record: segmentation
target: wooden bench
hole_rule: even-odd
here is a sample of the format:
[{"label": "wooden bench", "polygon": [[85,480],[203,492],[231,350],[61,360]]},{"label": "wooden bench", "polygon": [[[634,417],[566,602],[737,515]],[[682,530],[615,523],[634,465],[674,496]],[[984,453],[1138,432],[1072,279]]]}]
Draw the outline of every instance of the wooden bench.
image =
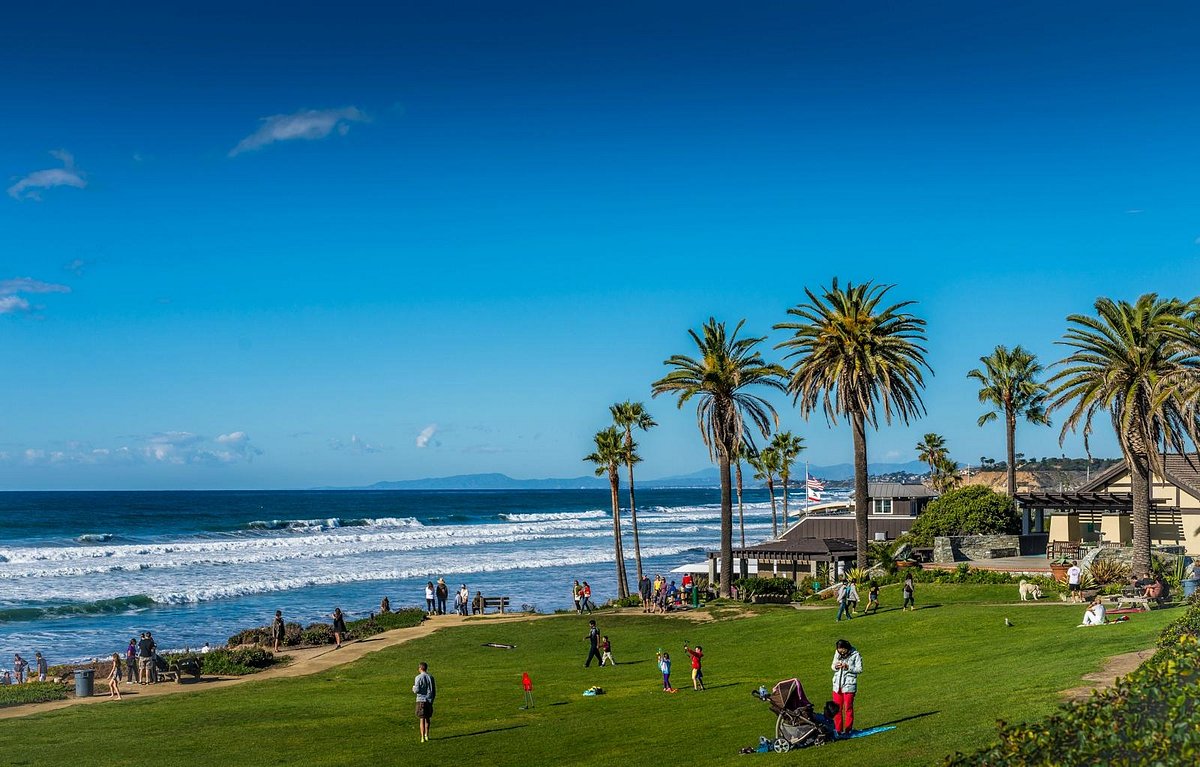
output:
[{"label": "wooden bench", "polygon": [[1116,605],[1118,609],[1134,608],[1148,611],[1151,609],[1150,600],[1141,596],[1120,596]]},{"label": "wooden bench", "polygon": [[484,597],[482,606],[484,614],[490,608],[497,608],[502,615],[510,604],[510,598],[506,596],[500,597]]}]

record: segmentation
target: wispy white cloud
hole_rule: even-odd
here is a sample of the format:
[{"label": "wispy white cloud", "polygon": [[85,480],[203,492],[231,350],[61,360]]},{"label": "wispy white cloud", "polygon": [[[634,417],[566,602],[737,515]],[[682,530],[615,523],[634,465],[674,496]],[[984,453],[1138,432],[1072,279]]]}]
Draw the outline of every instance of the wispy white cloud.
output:
[{"label": "wispy white cloud", "polygon": [[85,188],[87,183],[82,172],[75,167],[73,155],[64,150],[54,150],[49,153],[63,163],[64,167],[47,169],[35,171],[18,180],[6,190],[13,199],[27,199],[42,200],[38,190],[61,186]]},{"label": "wispy white cloud", "polygon": [[415,442],[416,447],[422,449],[428,447],[431,440],[436,433],[438,428],[437,423],[426,426],[417,436]]},{"label": "wispy white cloud", "polygon": [[32,447],[0,454],[0,463],[19,463],[32,466],[71,465],[216,465],[249,462],[264,452],[252,444],[245,432],[233,432],[211,439],[189,432],[173,431],[128,438],[128,443],[112,447],[95,447],[89,443],[72,441],[55,448]]},{"label": "wispy white cloud", "polygon": [[28,312],[34,308],[24,295],[55,293],[70,293],[70,288],[64,285],[45,282],[26,277],[0,280],[0,315]]},{"label": "wispy white cloud", "polygon": [[318,110],[304,110],[288,115],[274,115],[262,119],[262,124],[257,131],[243,139],[228,153],[229,158],[245,152],[256,150],[276,142],[292,140],[313,140],[325,138],[335,131],[340,135],[346,135],[349,131],[351,123],[368,121],[367,115],[355,107],[347,107],[338,109]]},{"label": "wispy white cloud", "polygon": [[89,266],[89,262],[81,258],[76,258],[63,265],[63,269],[76,275],[77,276],[82,276],[87,266]]},{"label": "wispy white cloud", "polygon": [[329,440],[330,448],[337,451],[345,451],[357,454],[372,454],[381,452],[387,449],[386,447],[372,444],[361,438],[357,434],[353,434],[348,443],[336,438]]}]

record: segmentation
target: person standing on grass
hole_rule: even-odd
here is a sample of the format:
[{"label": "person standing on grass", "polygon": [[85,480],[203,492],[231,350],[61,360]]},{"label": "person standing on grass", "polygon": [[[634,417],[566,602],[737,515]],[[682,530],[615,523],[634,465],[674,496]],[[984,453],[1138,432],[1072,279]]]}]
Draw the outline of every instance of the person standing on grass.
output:
[{"label": "person standing on grass", "polygon": [[594,657],[603,665],[603,658],[599,651],[599,641],[600,635],[595,620],[589,620],[589,632],[586,638],[589,643],[589,652],[585,663],[585,667],[590,667],[590,662]]},{"label": "person standing on grass", "polygon": [[342,645],[343,637],[347,633],[346,626],[343,614],[339,607],[336,607],[331,617],[333,621],[332,628],[335,639],[335,649],[339,649]]},{"label": "person standing on grass", "polygon": [[651,604],[652,584],[648,575],[644,574],[639,582],[639,593],[642,603],[642,611],[648,614],[651,610]]},{"label": "person standing on grass", "polygon": [[662,674],[663,682],[663,692],[674,693],[678,691],[672,686],[670,681],[671,665],[671,661],[669,653],[661,650],[658,656],[658,665]]},{"label": "person standing on grass", "polygon": [[37,677],[37,681],[42,682],[46,681],[48,670],[48,664],[45,658],[39,650],[35,654],[35,670]]},{"label": "person standing on grass", "polygon": [[421,661],[418,665],[418,673],[414,680],[413,691],[416,696],[416,714],[419,721],[420,742],[427,742],[429,738],[430,723],[433,713],[433,709],[436,692],[436,687],[434,679],[428,672],[427,663]]},{"label": "person standing on grass", "polygon": [[281,610],[277,610],[271,628],[271,635],[273,642],[273,652],[278,654],[280,645],[285,640],[286,629]]},{"label": "person standing on grass", "polygon": [[702,647],[698,645],[692,650],[686,642],[684,645],[685,652],[690,656],[691,662],[693,689],[701,692],[705,689],[701,662],[703,657]]},{"label": "person standing on grass", "polygon": [[1077,561],[1073,561],[1067,571],[1068,588],[1072,601],[1077,602],[1082,601],[1081,586],[1081,579],[1082,571]]},{"label": "person standing on grass", "polygon": [[854,702],[857,686],[857,679],[862,670],[862,661],[860,655],[846,639],[839,639],[836,643],[832,666],[833,673],[832,700],[839,707],[834,719],[835,730],[840,735],[850,734],[853,726]]},{"label": "person standing on grass", "polygon": [[23,684],[25,680],[25,675],[28,664],[20,655],[18,652],[14,656],[14,662],[13,666],[14,676],[17,685]]},{"label": "person standing on grass", "polygon": [[119,688],[119,684],[121,680],[121,659],[118,653],[112,653],[112,667],[107,678],[109,689],[108,699],[122,700]]},{"label": "person standing on grass", "polygon": [[902,610],[915,610],[914,587],[914,581],[912,573],[907,573],[904,580],[902,592],[903,596]]}]

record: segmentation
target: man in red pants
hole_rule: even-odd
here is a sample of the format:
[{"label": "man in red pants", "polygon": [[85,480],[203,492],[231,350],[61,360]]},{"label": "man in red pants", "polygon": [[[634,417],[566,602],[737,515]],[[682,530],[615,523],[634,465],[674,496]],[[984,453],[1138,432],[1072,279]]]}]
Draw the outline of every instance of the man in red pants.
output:
[{"label": "man in red pants", "polygon": [[839,708],[834,720],[835,729],[839,735],[849,734],[853,728],[854,700],[857,688],[857,679],[862,670],[862,660],[859,654],[846,639],[838,639],[832,664],[833,673],[832,694],[833,701]]}]

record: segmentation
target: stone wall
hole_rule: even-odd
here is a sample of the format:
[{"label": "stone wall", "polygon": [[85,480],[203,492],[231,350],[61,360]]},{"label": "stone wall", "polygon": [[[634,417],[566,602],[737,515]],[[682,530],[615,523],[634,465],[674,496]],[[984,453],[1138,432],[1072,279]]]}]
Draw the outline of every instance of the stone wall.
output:
[{"label": "stone wall", "polygon": [[971,535],[969,536],[939,536],[934,538],[933,561],[939,563],[948,563],[1019,556],[1021,548],[1019,535]]}]

